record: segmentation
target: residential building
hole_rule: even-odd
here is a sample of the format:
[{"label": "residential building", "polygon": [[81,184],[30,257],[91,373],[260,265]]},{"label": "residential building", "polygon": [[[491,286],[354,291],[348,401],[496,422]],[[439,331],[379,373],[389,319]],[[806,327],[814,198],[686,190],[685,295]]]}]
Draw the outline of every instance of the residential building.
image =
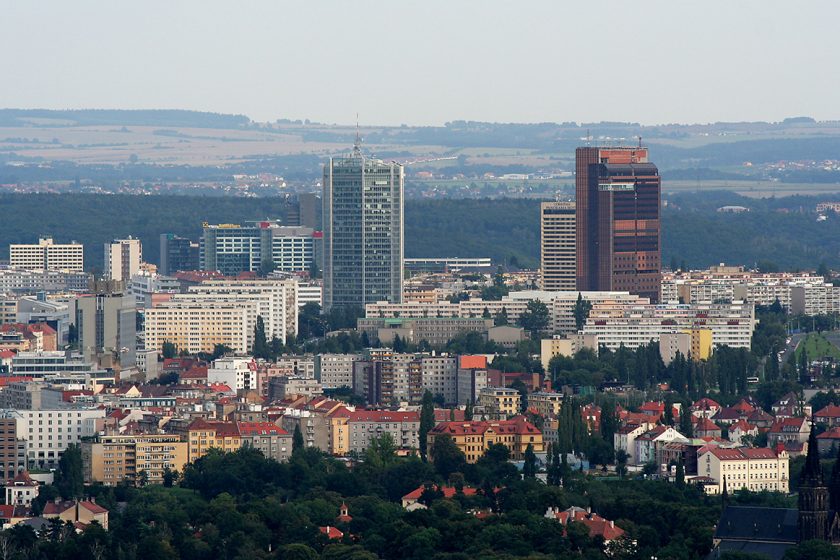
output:
[{"label": "residential building", "polygon": [[69,523],[76,527],[83,528],[95,521],[104,529],[108,531],[108,524],[109,514],[108,510],[97,504],[93,498],[90,500],[74,500],[47,502],[44,507],[42,517],[49,519],[58,519],[63,523]]},{"label": "residential building", "polygon": [[615,525],[614,521],[606,519],[596,513],[592,512],[590,508],[585,509],[574,506],[560,512],[559,508],[548,508],[544,516],[546,519],[555,519],[563,525],[567,525],[572,522],[579,524],[585,527],[590,538],[602,540],[605,551],[610,543],[627,538],[623,529]]},{"label": "residential building", "polygon": [[17,430],[18,436],[26,439],[27,461],[29,467],[50,468],[57,467],[59,459],[70,444],[79,444],[83,439],[96,435],[105,416],[105,409],[74,409],[13,410],[10,414],[18,421]]},{"label": "residential building", "polygon": [[75,272],[82,272],[84,268],[84,256],[83,245],[73,242],[66,244],[56,244],[51,237],[42,237],[37,244],[11,244],[9,265],[13,267],[32,270],[57,270]]},{"label": "residential building", "polygon": [[303,396],[309,398],[317,397],[323,394],[323,387],[317,380],[310,378],[287,376],[275,376],[270,379],[268,387],[268,402],[273,402],[289,398],[293,396]]},{"label": "residential building", "polygon": [[554,417],[558,416],[562,407],[564,396],[562,393],[547,392],[540,391],[528,394],[528,409],[533,411],[545,418]]},{"label": "residential building", "polygon": [[78,345],[85,359],[94,361],[101,355],[114,356],[122,368],[134,367],[136,363],[137,336],[136,331],[136,305],[134,297],[130,293],[121,291],[112,292],[104,291],[78,297],[75,301],[75,323],[78,335]]},{"label": "residential building", "polygon": [[108,279],[127,283],[130,279],[132,275],[139,273],[142,260],[142,247],[139,239],[129,237],[126,239],[116,239],[104,245],[104,276]]},{"label": "residential building", "polygon": [[175,434],[106,434],[97,436],[94,440],[81,442],[81,448],[84,479],[86,483],[100,483],[110,487],[126,482],[137,485],[143,480],[153,484],[163,484],[165,471],[182,472],[188,461],[188,443]]},{"label": "residential building", "polygon": [[[712,330],[712,346],[725,345],[734,348],[750,348],[756,322],[753,305],[737,303],[725,304],[693,304],[627,305],[602,303],[593,306],[582,332],[587,335],[597,335],[599,344],[615,351],[622,345],[630,349],[653,342],[659,342],[661,334],[696,330]],[[700,332],[697,341],[702,343],[704,339]]]},{"label": "residential building", "polygon": [[624,451],[627,455],[627,464],[632,465],[640,464],[637,454],[635,440],[640,436],[649,431],[654,425],[650,423],[645,422],[638,424],[629,423],[619,428],[614,434],[614,447],[616,451]]},{"label": "residential building", "polygon": [[392,344],[395,337],[399,336],[402,340],[414,344],[424,340],[432,346],[439,347],[445,346],[448,342],[463,333],[476,332],[487,336],[487,332],[493,327],[493,319],[476,318],[466,317],[424,318],[417,319],[405,318],[382,319],[378,318],[358,318],[357,323],[357,330],[366,333],[371,341],[377,341],[385,345]]},{"label": "residential building", "polygon": [[18,472],[12,479],[5,482],[5,504],[9,505],[20,506],[27,508],[31,507],[33,500],[38,497],[40,485],[30,477],[29,473],[25,469]]},{"label": "residential building", "polygon": [[501,420],[520,413],[521,395],[516,389],[500,387],[486,387],[480,390],[478,400],[478,404],[483,410],[488,419]]},{"label": "residential building", "polygon": [[250,350],[249,340],[253,335],[253,327],[256,314],[256,302],[197,300],[173,300],[162,303],[145,311],[145,325],[146,349],[161,350],[165,342],[173,343],[178,350],[195,354],[201,352],[212,353],[216,344],[220,344],[230,347],[234,353],[245,354]]},{"label": "residential building", "polygon": [[811,431],[811,427],[809,422],[805,417],[779,418],[770,428],[767,432],[767,437],[768,445],[773,447],[780,443],[784,444],[790,442],[802,444],[808,441]]},{"label": "residential building", "polygon": [[[0,417],[0,482],[5,483],[13,479],[22,471],[28,468],[27,457],[27,441],[22,432],[23,426],[14,415],[5,410]],[[7,500],[7,504],[14,503]]]},{"label": "residential building", "polygon": [[540,286],[544,291],[576,290],[576,247],[575,202],[541,202],[541,271]]},{"label": "residential building", "polygon": [[316,363],[315,356],[309,354],[304,355],[284,355],[280,356],[268,367],[272,374],[298,377],[312,379],[316,379]]},{"label": "residential building", "polygon": [[400,412],[369,410],[358,410],[350,413],[347,424],[349,432],[349,448],[351,452],[361,453],[365,451],[374,438],[378,438],[386,433],[390,434],[397,448],[404,450],[415,450],[419,448],[419,412]]},{"label": "residential building", "polygon": [[365,304],[379,301],[402,302],[403,262],[403,210],[404,170],[401,164],[363,157],[358,141],[349,157],[330,158],[324,167],[323,189],[324,283],[324,308],[363,308]]},{"label": "residential building", "polygon": [[353,383],[353,376],[354,362],[361,360],[362,356],[357,354],[320,354],[315,357],[315,378],[326,388],[352,387]]},{"label": "residential building", "polygon": [[771,448],[724,448],[713,446],[707,446],[698,451],[698,475],[710,478],[711,482],[704,485],[706,493],[717,494],[723,493],[724,479],[728,493],[743,489],[755,492],[764,490],[789,493],[789,455],[784,451],[777,453]]},{"label": "residential building", "polygon": [[705,360],[710,357],[713,347],[713,330],[697,328],[679,332],[661,333],[659,340],[659,345],[660,355],[665,365],[669,365],[675,358],[678,352],[685,359],[690,358],[695,361]]},{"label": "residential building", "polygon": [[520,415],[508,420],[490,421],[442,422],[428,433],[428,448],[433,451],[436,438],[443,437],[451,437],[456,446],[464,453],[468,463],[474,463],[484,454],[488,447],[496,443],[504,445],[509,449],[511,460],[522,460],[529,444],[537,454],[544,451],[542,432]]},{"label": "residential building", "polygon": [[65,294],[69,292],[83,292],[88,290],[93,275],[80,271],[31,269],[0,265],[0,293],[11,294],[36,294],[40,292],[55,294]]},{"label": "residential building", "polygon": [[222,384],[226,385],[235,391],[248,391],[257,389],[257,365],[253,357],[224,356],[213,361],[207,370],[207,384]]},{"label": "residential building", "polygon": [[232,422],[210,422],[199,418],[191,422],[187,428],[186,440],[189,444],[187,460],[191,463],[203,456],[213,447],[224,452],[230,452],[238,450],[242,445],[242,439],[240,431],[236,423]]},{"label": "residential building", "polygon": [[387,352],[380,352],[376,355],[369,354],[366,359],[354,362],[353,379],[353,392],[366,400],[368,405],[381,404],[389,405],[401,402],[418,403],[422,400],[423,391],[422,386],[422,368],[421,361],[412,354],[404,354]]},{"label": "residential building", "polygon": [[411,272],[447,272],[480,271],[489,272],[493,271],[491,258],[457,257],[426,257],[422,258],[404,258],[404,270]]},{"label": "residential building", "polygon": [[576,150],[576,239],[577,289],[588,291],[625,291],[645,297],[654,302],[658,301],[661,276],[660,207],[660,179],[657,167],[648,160],[648,148],[640,147],[581,147]]},{"label": "residential building", "polygon": [[181,292],[181,284],[178,279],[160,274],[142,271],[139,273],[131,276],[127,290],[134,298],[137,309],[140,310],[154,306],[161,299],[165,301],[169,299],[173,295]]},{"label": "residential building", "polygon": [[265,457],[281,462],[288,461],[291,456],[293,443],[292,435],[275,424],[270,422],[236,422],[241,437],[242,447],[249,447],[261,451]]},{"label": "residential building", "polygon": [[455,356],[447,356],[423,356],[420,358],[421,364],[421,380],[423,392],[429,391],[433,395],[442,397],[444,403],[451,404],[457,403],[457,388],[458,358]]},{"label": "residential building", "polygon": [[456,382],[457,405],[476,404],[483,389],[489,386],[489,378],[487,368],[487,359],[483,356],[460,356]]},{"label": "residential building", "polygon": [[662,425],[658,425],[635,438],[635,451],[634,456],[638,465],[642,465],[651,462],[655,461],[658,447],[670,442],[688,443],[689,440],[672,427]]},{"label": "residential building", "polygon": [[159,272],[163,275],[169,275],[179,271],[191,271],[200,269],[199,254],[199,244],[189,239],[181,237],[171,233],[165,233],[160,235],[160,263]]},{"label": "residential building", "polygon": [[308,303],[316,303],[319,307],[323,307],[323,287],[320,280],[311,280],[309,281],[302,281],[298,283],[298,307],[301,308]]}]

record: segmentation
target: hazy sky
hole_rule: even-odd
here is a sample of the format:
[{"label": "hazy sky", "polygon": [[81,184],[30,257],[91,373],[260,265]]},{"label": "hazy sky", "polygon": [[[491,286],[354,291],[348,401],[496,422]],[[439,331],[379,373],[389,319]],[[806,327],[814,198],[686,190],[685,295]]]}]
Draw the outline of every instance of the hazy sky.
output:
[{"label": "hazy sky", "polygon": [[357,112],[366,124],[438,124],[457,119],[524,122],[621,120],[647,123],[773,120],[804,114],[820,119],[840,119],[840,45],[837,38],[840,1],[645,0],[507,1],[486,0],[364,1],[166,1],[0,0],[0,107],[87,108],[179,108],[245,114],[256,120],[308,118],[324,122],[352,123]]}]

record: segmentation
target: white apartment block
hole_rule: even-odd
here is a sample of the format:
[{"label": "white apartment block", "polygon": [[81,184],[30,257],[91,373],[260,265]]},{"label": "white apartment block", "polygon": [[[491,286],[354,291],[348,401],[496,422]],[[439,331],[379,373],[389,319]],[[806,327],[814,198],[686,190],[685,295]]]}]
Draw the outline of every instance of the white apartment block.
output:
[{"label": "white apartment block", "polygon": [[134,296],[136,303],[137,309],[148,308],[152,306],[152,296],[155,294],[176,294],[180,292],[180,282],[175,278],[154,273],[140,273],[132,275],[128,287],[128,291]]},{"label": "white apartment block", "polygon": [[428,391],[433,395],[441,395],[445,403],[450,404],[457,403],[457,390],[458,358],[455,356],[425,356],[421,358],[421,366],[422,388],[424,392]]},{"label": "white apartment block", "polygon": [[145,310],[145,327],[146,349],[161,350],[164,342],[171,342],[180,350],[185,350],[190,353],[211,352],[216,344],[224,344],[237,353],[244,354],[250,350],[249,341],[253,336],[257,307],[255,303],[242,301],[180,300],[174,299]]},{"label": "white apartment block", "polygon": [[252,357],[234,357],[226,356],[213,361],[207,372],[207,380],[208,384],[213,384],[220,383],[228,386],[235,391],[248,390],[255,390],[257,387],[257,366]]},{"label": "white apartment block", "polygon": [[61,270],[77,272],[82,272],[84,268],[84,256],[83,245],[73,242],[66,244],[55,244],[52,238],[46,237],[39,239],[38,244],[10,244],[10,265],[17,268],[36,270]]},{"label": "white apartment block", "polygon": [[126,239],[117,239],[104,245],[104,273],[105,277],[112,280],[128,282],[132,275],[139,273],[141,267],[142,257],[142,249],[140,240],[129,237]]},{"label": "white apartment block", "polygon": [[[835,313],[840,311],[840,288],[825,283],[824,277],[808,273],[764,273],[745,271],[743,267],[729,267],[722,265],[701,271],[675,272],[664,273],[661,285],[661,302],[708,303],[739,300],[758,305],[771,305],[778,299],[781,305],[788,309],[799,308],[793,312],[809,314]],[[800,300],[795,302],[794,294],[798,292]]]},{"label": "white apartment block", "polygon": [[320,354],[315,357],[315,376],[325,388],[353,387],[353,366],[354,362],[362,360],[362,356],[357,354]]},{"label": "white apartment block", "polygon": [[755,492],[765,490],[789,493],[789,456],[783,449],[778,455],[774,450],[767,448],[738,448],[726,449],[715,447],[705,447],[698,452],[698,475],[711,478],[715,482],[704,486],[705,492],[713,494],[721,494],[723,490],[723,481],[726,480],[727,493],[745,489]]},{"label": "white apartment block", "polygon": [[90,274],[80,271],[54,270],[31,270],[8,266],[0,266],[0,293],[34,294],[40,291],[51,293],[81,292],[88,291],[91,278]]},{"label": "white apartment block", "polygon": [[297,290],[298,307],[301,308],[308,303],[316,303],[320,306],[323,306],[323,287],[320,281],[309,281],[307,282],[299,282]]},{"label": "white apartment block", "polygon": [[297,335],[298,327],[298,282],[294,279],[266,279],[238,280],[226,279],[224,280],[209,280],[189,288],[189,293],[179,297],[199,297],[211,300],[253,302],[256,306],[256,314],[262,317],[265,326],[266,336],[269,340],[275,336],[284,342],[289,335]]},{"label": "white apartment block", "polygon": [[79,444],[82,438],[94,436],[102,426],[98,425],[105,416],[105,409],[56,409],[52,410],[15,410],[10,413],[17,419],[17,437],[27,439],[27,459],[29,464],[44,468],[56,468],[61,456],[70,444]]},{"label": "white apartment block", "polygon": [[658,343],[662,334],[695,329],[707,329],[712,331],[712,346],[727,346],[735,348],[750,348],[752,335],[755,327],[754,305],[739,303],[727,304],[693,304],[627,305],[603,303],[593,306],[583,330],[584,335],[597,335],[599,345],[603,345],[612,350],[617,350],[622,344],[631,350],[654,341]]},{"label": "white apartment block", "polygon": [[316,376],[315,372],[316,368],[315,357],[312,355],[284,355],[277,358],[275,362],[267,367],[271,376],[278,375],[292,377],[298,377],[308,379],[314,379]]},{"label": "white apartment block", "polygon": [[475,369],[471,368],[463,369],[459,368],[457,375],[457,386],[456,388],[458,405],[465,405],[469,403],[477,404],[479,396],[482,390],[489,386],[488,375],[486,369]]},{"label": "white apartment block", "polygon": [[400,412],[357,410],[351,413],[347,423],[349,435],[349,452],[355,451],[360,453],[365,451],[373,439],[379,437],[385,433],[391,434],[394,442],[399,449],[419,449],[419,412]]}]

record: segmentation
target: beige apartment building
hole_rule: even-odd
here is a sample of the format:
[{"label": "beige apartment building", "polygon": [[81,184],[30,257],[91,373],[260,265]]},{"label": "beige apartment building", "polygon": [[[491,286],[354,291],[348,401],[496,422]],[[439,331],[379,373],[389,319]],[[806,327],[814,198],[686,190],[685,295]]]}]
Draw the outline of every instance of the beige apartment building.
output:
[{"label": "beige apartment building", "polygon": [[84,478],[86,483],[100,483],[111,486],[124,482],[137,483],[144,472],[148,477],[148,482],[159,484],[163,482],[163,473],[167,469],[181,473],[188,460],[188,444],[175,434],[143,434],[141,435],[101,435],[91,442],[81,442]]},{"label": "beige apartment building", "polygon": [[215,344],[223,344],[232,348],[235,353],[244,354],[251,350],[248,342],[253,333],[254,322],[250,319],[256,317],[256,307],[254,303],[243,302],[197,301],[173,300],[145,310],[146,348],[160,350],[165,342],[173,343],[179,350],[185,350],[192,354],[200,352],[212,352]]},{"label": "beige apartment building", "polygon": [[479,394],[478,403],[484,410],[489,419],[503,420],[511,416],[518,414],[520,403],[520,394],[516,389],[497,387],[484,387]]},{"label": "beige apartment building", "polygon": [[576,215],[575,202],[541,202],[541,273],[540,280],[541,288],[548,291],[567,290],[576,290]]},{"label": "beige apartment building", "polygon": [[528,408],[546,418],[558,416],[562,407],[563,401],[563,394],[550,392],[536,392],[528,395]]},{"label": "beige apartment building", "polygon": [[60,270],[76,272],[82,272],[84,268],[84,254],[83,245],[73,242],[66,244],[55,244],[52,238],[46,237],[39,239],[38,244],[10,244],[10,266],[25,269],[50,270]]},{"label": "beige apartment building", "polygon": [[756,492],[764,490],[781,492],[785,493],[789,492],[789,455],[783,450],[778,453],[769,448],[735,448],[727,449],[715,447],[705,447],[698,452],[698,475],[710,478],[713,482],[704,486],[706,492],[712,494],[722,494],[725,479],[728,492],[744,489]]}]

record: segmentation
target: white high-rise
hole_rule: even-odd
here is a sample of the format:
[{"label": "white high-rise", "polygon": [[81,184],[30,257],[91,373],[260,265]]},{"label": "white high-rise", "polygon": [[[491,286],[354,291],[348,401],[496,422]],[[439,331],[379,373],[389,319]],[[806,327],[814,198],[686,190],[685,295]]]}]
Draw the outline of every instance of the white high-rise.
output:
[{"label": "white high-rise", "polygon": [[61,270],[75,272],[82,272],[84,267],[83,258],[83,245],[73,242],[66,244],[55,244],[52,238],[41,237],[38,244],[10,244],[10,266],[33,270]]},{"label": "white high-rise", "polygon": [[139,239],[129,237],[126,239],[117,239],[105,244],[104,249],[104,273],[106,278],[112,280],[128,282],[132,276],[140,271],[140,267],[142,260],[142,247]]}]

